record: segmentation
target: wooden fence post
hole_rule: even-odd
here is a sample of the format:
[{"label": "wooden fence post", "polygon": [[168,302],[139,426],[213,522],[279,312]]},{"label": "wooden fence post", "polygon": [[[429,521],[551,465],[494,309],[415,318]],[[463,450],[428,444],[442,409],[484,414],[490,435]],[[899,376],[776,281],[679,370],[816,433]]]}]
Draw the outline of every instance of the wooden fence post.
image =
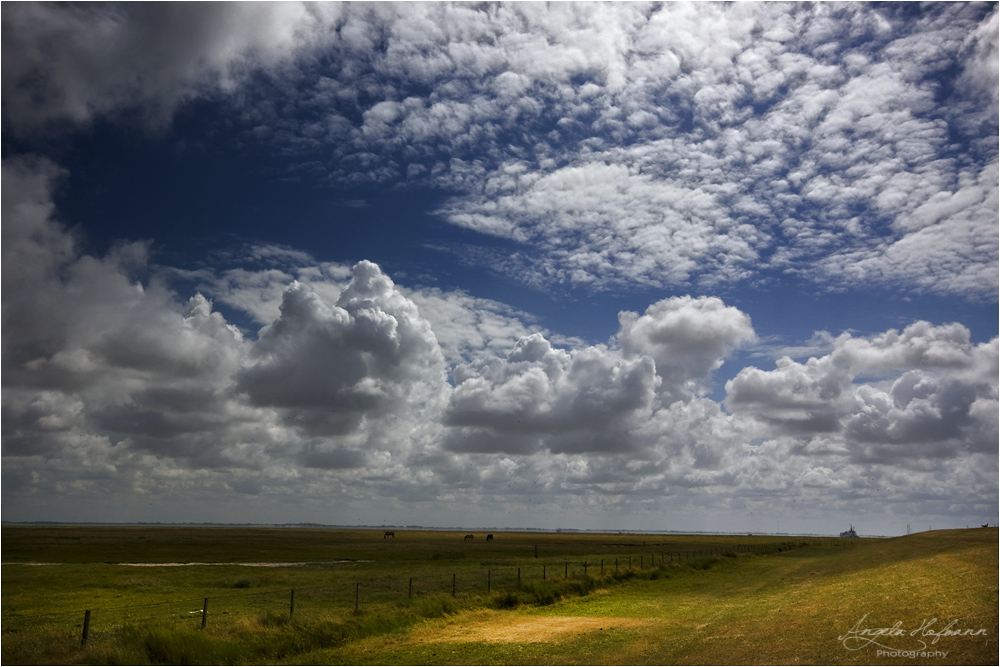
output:
[{"label": "wooden fence post", "polygon": [[408,598],[412,600],[412,587],[413,589],[412,582],[412,578],[409,578]]},{"label": "wooden fence post", "polygon": [[359,581],[356,585],[356,591],[355,608],[355,612],[358,612],[359,608],[359,597],[360,587],[360,583]]},{"label": "wooden fence post", "polygon": [[290,606],[290,610],[289,614],[290,618],[294,615],[295,597],[295,592],[293,588],[291,591]]},{"label": "wooden fence post", "polygon": [[208,603],[208,598],[205,598],[203,603],[202,618],[201,629],[205,629],[207,623]]},{"label": "wooden fence post", "polygon": [[488,582],[487,592],[490,593],[491,591],[491,572],[492,571],[488,570],[488,579],[487,584]]},{"label": "wooden fence post", "polygon": [[81,647],[86,645],[89,633],[89,629],[91,610],[86,610],[84,620],[81,641]]},{"label": "wooden fence post", "polygon": [[453,583],[452,596],[455,597],[456,595],[456,574],[453,573]]}]

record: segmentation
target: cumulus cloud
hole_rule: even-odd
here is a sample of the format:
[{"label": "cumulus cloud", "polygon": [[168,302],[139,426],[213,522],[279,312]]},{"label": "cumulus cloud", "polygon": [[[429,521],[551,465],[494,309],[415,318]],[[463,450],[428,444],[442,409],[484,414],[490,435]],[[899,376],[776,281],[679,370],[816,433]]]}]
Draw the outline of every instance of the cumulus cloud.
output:
[{"label": "cumulus cloud", "polygon": [[771,372],[748,366],[726,384],[726,405],[736,413],[752,417],[783,433],[809,440],[824,435],[839,440],[852,459],[906,465],[922,457],[952,457],[959,454],[992,451],[998,436],[993,412],[997,409],[998,339],[976,345],[970,342],[968,329],[958,324],[936,326],[918,321],[901,332],[894,330],[868,338],[857,338],[845,333],[836,339],[832,353],[800,363],[783,356]]},{"label": "cumulus cloud", "polygon": [[[658,456],[653,452],[681,440],[684,406],[666,409],[673,402],[689,402],[708,388],[711,374],[731,352],[756,338],[748,316],[716,298],[675,297],[651,305],[643,316],[626,310],[620,313],[616,347],[582,346],[568,351],[555,348],[540,332],[520,338],[505,357],[488,356],[454,367],[454,387],[443,422],[458,429],[450,432],[447,446],[458,451],[527,453],[544,449],[556,453],[574,452],[631,453],[641,458]],[[714,445],[701,443],[710,450]]]},{"label": "cumulus cloud", "polygon": [[[381,414],[405,400],[423,401],[444,382],[444,361],[431,328],[412,303],[395,290],[393,282],[375,265],[366,261],[355,266],[353,278],[334,305],[325,303],[316,293],[300,283],[294,283],[284,292],[279,318],[262,330],[252,353],[253,364],[240,371],[235,390],[246,393],[252,405],[280,408],[290,423],[312,435],[335,435],[355,431],[364,416]],[[430,387],[424,395],[413,395],[417,384]]]},{"label": "cumulus cloud", "polygon": [[620,327],[618,339],[625,356],[648,355],[655,361],[657,374],[662,380],[661,387],[669,403],[672,398],[688,397],[705,391],[712,372],[718,369],[733,351],[757,340],[749,316],[734,307],[725,305],[720,298],[709,297],[672,297],[649,306],[643,315],[626,310],[619,314]]},{"label": "cumulus cloud", "polygon": [[[235,409],[225,392],[229,376],[238,368],[246,345],[240,333],[213,310],[211,302],[200,294],[181,300],[149,270],[146,243],[118,244],[103,259],[77,253],[73,237],[53,218],[50,191],[54,168],[43,160],[17,159],[4,162],[4,334],[3,338],[5,454],[63,456],[84,442],[90,450],[128,440],[138,447],[158,447],[164,443],[178,459],[201,455],[194,441],[216,434],[235,418]],[[107,464],[108,455],[94,456],[94,466]]]},{"label": "cumulus cloud", "polygon": [[539,333],[519,339],[505,359],[489,358],[457,366],[454,372],[455,386],[444,419],[445,425],[475,428],[486,431],[482,440],[478,432],[465,430],[451,436],[449,447],[461,450],[484,451],[499,447],[501,451],[530,451],[542,445],[554,451],[620,451],[631,446],[620,434],[630,422],[649,410],[656,383],[654,364],[649,358],[625,360],[600,345],[569,352],[556,349]]},{"label": "cumulus cloud", "polygon": [[[150,263],[148,243],[117,244],[104,258],[79,253],[74,237],[56,220],[51,188],[62,172],[43,159],[4,160],[3,406],[4,472],[18,498],[74,480],[81,494],[104,490],[107,494],[150,493],[176,484],[215,494],[232,487],[260,493],[277,492],[306,469],[329,473],[366,466],[384,475],[401,474],[407,453],[430,444],[447,383],[444,360],[430,325],[376,265],[365,261],[355,266],[349,282],[340,267],[316,264],[293,269],[315,287],[297,282],[285,271],[312,258],[277,248],[256,247],[251,253],[272,263],[277,255],[283,268],[216,275],[206,269],[192,275]],[[256,317],[268,318],[272,283],[286,283],[275,314],[256,338],[246,336],[222,316],[200,291],[185,299],[169,288],[167,277],[200,281]],[[38,457],[53,462],[38,475]]]}]

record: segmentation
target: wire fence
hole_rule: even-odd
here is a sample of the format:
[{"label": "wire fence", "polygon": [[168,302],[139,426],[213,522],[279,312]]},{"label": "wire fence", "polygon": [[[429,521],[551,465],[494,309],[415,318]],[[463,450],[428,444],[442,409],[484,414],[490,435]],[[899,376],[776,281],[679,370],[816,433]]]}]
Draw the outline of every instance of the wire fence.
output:
[{"label": "wire fence", "polygon": [[357,581],[320,587],[244,592],[147,604],[96,608],[74,612],[17,614],[4,612],[2,618],[3,632],[21,632],[44,626],[72,629],[79,633],[81,643],[85,645],[93,629],[108,630],[123,626],[170,623],[205,629],[209,624],[249,617],[279,616],[294,618],[330,611],[352,612],[432,596],[466,598],[515,591],[537,582],[606,577],[700,560],[750,553],[778,552],[793,547],[793,543],[764,543],[669,552],[658,552],[579,560],[564,559],[559,562],[531,562],[517,566],[510,565],[415,577],[358,576]]}]

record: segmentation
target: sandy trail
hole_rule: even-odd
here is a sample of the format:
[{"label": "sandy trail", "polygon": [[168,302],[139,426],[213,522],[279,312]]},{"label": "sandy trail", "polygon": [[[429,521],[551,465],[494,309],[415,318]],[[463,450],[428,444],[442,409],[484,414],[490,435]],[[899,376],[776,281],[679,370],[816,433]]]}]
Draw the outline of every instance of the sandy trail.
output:
[{"label": "sandy trail", "polygon": [[496,620],[455,624],[432,630],[420,632],[419,637],[412,637],[413,641],[420,643],[455,642],[519,643],[542,642],[556,640],[564,635],[575,633],[616,630],[635,627],[652,626],[659,623],[647,619],[596,617],[573,617],[545,616],[524,618],[507,622]]}]

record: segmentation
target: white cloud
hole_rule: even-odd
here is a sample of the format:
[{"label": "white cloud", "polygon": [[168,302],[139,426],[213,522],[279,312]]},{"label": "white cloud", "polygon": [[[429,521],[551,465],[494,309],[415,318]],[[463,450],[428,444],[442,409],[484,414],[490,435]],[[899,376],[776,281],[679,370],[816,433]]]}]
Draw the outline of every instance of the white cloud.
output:
[{"label": "white cloud", "polygon": [[743,227],[722,212],[712,189],[679,187],[621,165],[594,162],[543,173],[529,172],[519,177],[496,175],[496,194],[485,197],[479,195],[453,201],[439,213],[455,224],[529,244],[552,259],[557,271],[547,279],[567,283],[637,283],[655,286],[684,283],[711,266],[711,272],[728,272],[736,278],[756,256],[757,231]]},{"label": "white cloud", "polygon": [[[88,256],[56,218],[51,189],[66,174],[49,160],[21,156],[3,163],[4,395],[4,501],[25,508],[103,498],[109,512],[147,496],[175,504],[182,495],[231,519],[263,520],[259,507],[302,507],[326,521],[331,497],[352,516],[374,521],[371,506],[418,521],[419,503],[460,506],[494,518],[501,504],[535,517],[537,507],[618,518],[669,502],[686,516],[788,516],[789,499],[802,503],[809,522],[875,505],[901,512],[916,505],[943,517],[996,511],[997,341],[973,345],[964,326],[921,323],[875,336],[816,336],[772,369],[744,368],[727,385],[726,409],[706,397],[713,370],[756,336],[747,315],[715,298],[671,298],[620,316],[618,334],[605,347],[558,335],[512,307],[463,292],[399,287],[375,266],[322,263],[297,249],[266,244],[244,247],[217,270],[184,271],[150,264],[147,243],[120,244],[103,257]],[[520,244],[513,252],[461,248],[461,254],[536,286],[711,288],[746,281],[806,278],[819,290],[862,285],[989,300],[997,293],[996,7],[947,3],[923,6],[579,3],[489,5],[281,5],[141,6],[19,4],[3,9],[4,129],[25,140],[99,119],[131,118],[164,129],[177,107],[202,96],[221,100],[248,147],[264,145],[321,181],[439,187],[451,193],[438,212],[452,223]],[[238,311],[263,327],[257,339],[231,326],[214,304]],[[236,501],[250,495],[264,499],[251,511]],[[195,286],[189,294],[174,292],[178,276]]]},{"label": "white cloud", "polygon": [[[708,388],[711,374],[732,351],[756,338],[747,315],[713,298],[680,297],[664,300],[649,307],[644,315],[626,311],[619,314],[620,330],[615,339],[622,349],[583,345],[567,351],[555,348],[539,333],[522,337],[504,358],[489,355],[454,368],[455,387],[443,420],[451,427],[446,446],[455,451],[529,453],[547,450],[554,453],[628,454],[632,459],[653,460],[685,454],[688,464],[700,467],[721,461],[718,436],[701,441],[690,435],[702,431],[702,424],[728,421],[712,401],[701,403],[694,398]],[[732,427],[710,428],[705,433],[737,432]]]},{"label": "white cloud", "polygon": [[496,301],[475,297],[460,291],[446,291],[436,288],[403,290],[407,297],[417,305],[421,315],[429,321],[449,367],[453,367],[483,353],[499,355],[513,347],[518,340],[533,333],[542,333],[533,316]]},{"label": "white cloud", "polygon": [[408,400],[417,403],[430,400],[444,385],[444,361],[430,325],[420,317],[415,305],[397,292],[392,282],[373,263],[361,262],[354,269],[354,276],[335,304],[325,303],[320,296],[301,283],[294,283],[284,292],[280,317],[262,330],[251,354],[252,364],[239,372],[235,390],[246,393],[252,406],[278,408],[289,425],[309,435],[341,435],[356,431],[366,416],[382,415]]},{"label": "white cloud", "polygon": [[261,66],[273,66],[319,40],[337,22],[339,7],[285,3],[220,6],[130,5],[62,5],[27,3],[10,7],[3,15],[3,75],[4,121],[20,129],[36,128],[54,121],[88,122],[97,116],[131,108],[158,125],[168,121],[178,103],[220,89],[232,91],[249,69]]},{"label": "white cloud", "polygon": [[526,451],[545,446],[553,451],[624,451],[632,446],[622,435],[631,421],[638,419],[650,409],[656,383],[654,364],[648,357],[628,360],[602,346],[594,346],[570,352],[556,349],[539,333],[519,339],[505,359],[488,358],[457,366],[454,371],[455,387],[443,420],[449,426],[474,427],[474,431],[464,430],[450,436],[448,446],[459,451],[483,451],[485,447],[503,447],[502,451]]},{"label": "white cloud", "polygon": [[[370,51],[341,45],[348,57],[319,80],[306,66],[296,70],[301,86],[317,95],[298,104],[304,115],[335,105],[337,117],[360,116],[361,124],[338,124],[320,141],[337,155],[328,165],[333,180],[420,178],[457,193],[438,210],[451,223],[523,243],[523,250],[500,268],[532,285],[558,283],[600,289],[636,283],[655,287],[696,284],[704,288],[758,278],[761,271],[774,268],[838,287],[876,282],[901,288],[990,298],[995,291],[995,161],[995,103],[984,117],[984,70],[988,73],[996,13],[972,6],[924,8],[916,19],[889,8],[755,5],[668,5],[648,12],[637,6],[594,4],[544,9],[502,5],[487,11],[444,5],[385,8],[350,22],[384,29],[385,45]],[[914,228],[913,211],[923,205],[936,206],[947,197],[952,212],[930,228]],[[953,94],[944,95],[942,77],[950,66],[965,71]],[[330,99],[328,82],[369,96]],[[285,123],[292,135],[300,131],[292,122],[261,116],[261,123]]]},{"label": "white cloud", "polygon": [[[78,254],[71,236],[53,217],[50,182],[59,172],[48,162],[22,159],[4,162],[4,474],[16,477],[16,497],[72,483],[84,494],[99,489],[85,480],[102,478],[107,498],[184,486],[212,494],[231,485],[287,493],[287,483],[302,479],[303,470],[332,471],[361,466],[387,474],[400,469],[409,451],[428,445],[447,386],[444,360],[429,324],[373,263],[360,263],[345,287],[342,268],[330,265],[293,266],[310,258],[306,254],[256,247],[252,254],[312,280],[311,289],[281,270],[229,271],[219,280],[206,270],[192,276],[227,296],[229,304],[266,319],[274,285],[288,282],[280,316],[271,318],[258,340],[245,339],[200,292],[184,300],[168,288],[164,278],[185,273],[148,265],[146,244],[119,244],[104,259]],[[60,462],[28,474],[40,457]]]},{"label": "white cloud", "polygon": [[650,306],[642,316],[626,310],[619,314],[620,328],[617,338],[626,356],[648,355],[655,361],[657,374],[662,380],[661,390],[667,398],[665,402],[702,393],[709,388],[710,374],[721,366],[724,360],[735,350],[757,339],[748,315],[714,297],[692,298],[688,296],[666,299]]},{"label": "white cloud", "polygon": [[[656,8],[624,4],[474,7],[444,4],[354,6],[283,3],[276,5],[187,6],[163,8],[20,5],[4,14],[4,122],[25,127],[58,119],[84,120],[131,107],[162,121],[184,100],[225,89],[258,138],[271,136],[290,156],[312,151],[334,181],[424,179],[458,193],[439,212],[455,224],[525,243],[524,253],[507,268],[534,286],[554,281],[597,289],[636,283],[658,287],[693,283],[705,287],[753,279],[769,267],[837,286],[878,283],[921,291],[990,298],[996,293],[996,76],[996,8],[934,5],[910,15],[894,7],[671,4]],[[250,71],[273,75],[251,89],[240,86]],[[950,67],[961,72],[951,89],[945,79]]]},{"label": "white cloud", "polygon": [[900,332],[893,330],[866,339],[844,334],[836,339],[832,353],[800,363],[783,356],[771,372],[748,366],[726,384],[726,405],[733,411],[767,424],[769,432],[795,435],[808,443],[823,435],[856,460],[907,465],[924,458],[952,458],[972,453],[993,451],[998,436],[992,411],[997,411],[998,339],[976,345],[970,342],[968,329],[958,324],[935,326],[919,321]]}]

